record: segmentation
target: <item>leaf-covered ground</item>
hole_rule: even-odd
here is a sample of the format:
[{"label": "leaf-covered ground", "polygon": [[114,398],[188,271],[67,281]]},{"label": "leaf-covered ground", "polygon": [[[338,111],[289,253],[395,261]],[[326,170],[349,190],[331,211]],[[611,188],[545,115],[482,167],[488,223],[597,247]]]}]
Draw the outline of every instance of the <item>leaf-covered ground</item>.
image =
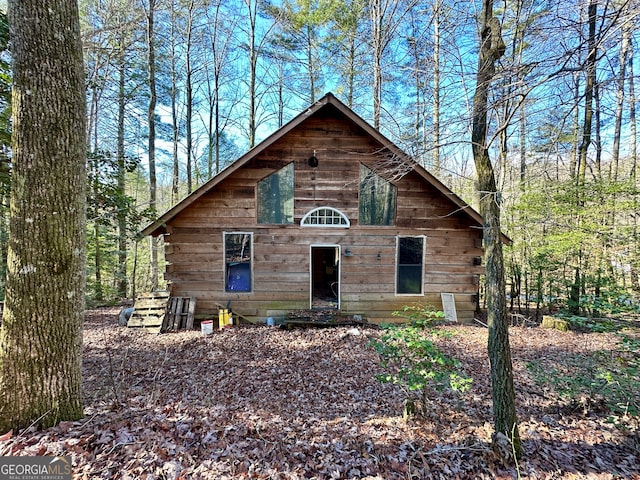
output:
[{"label": "leaf-covered ground", "polygon": [[465,396],[434,392],[424,418],[405,421],[402,417],[404,394],[395,386],[378,384],[373,375],[378,371],[378,357],[368,345],[370,337],[379,336],[379,330],[350,328],[291,330],[263,327],[229,329],[204,337],[197,331],[156,335],[117,326],[117,309],[103,309],[87,312],[84,342],[84,372],[85,418],[43,431],[26,430],[0,439],[0,455],[71,455],[75,478],[176,479],[180,478],[243,479],[355,478],[359,479],[484,478],[578,479],[640,478],[640,435],[636,418],[618,418],[624,429],[608,421],[609,414],[578,397],[570,408],[547,387],[536,384],[525,364],[536,359],[548,365],[568,356],[587,355],[596,350],[613,351],[616,335],[564,333],[533,328],[511,328],[511,340],[524,458],[516,465],[502,460],[489,446],[492,431],[488,357],[486,353],[487,329],[473,326],[449,328],[457,334],[440,342],[443,349],[462,360],[462,367],[475,380]]}]

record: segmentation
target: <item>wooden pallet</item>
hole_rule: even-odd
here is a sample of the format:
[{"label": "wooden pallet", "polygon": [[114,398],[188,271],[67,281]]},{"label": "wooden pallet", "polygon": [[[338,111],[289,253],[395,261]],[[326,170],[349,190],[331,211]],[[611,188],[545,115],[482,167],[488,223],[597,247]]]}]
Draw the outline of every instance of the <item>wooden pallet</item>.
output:
[{"label": "wooden pallet", "polygon": [[140,327],[158,332],[174,331],[193,328],[195,308],[196,302],[194,298],[188,297],[170,297],[168,292],[153,292],[141,294],[137,297],[134,304],[134,311],[127,324],[128,327]]},{"label": "wooden pallet", "polygon": [[195,298],[189,297],[170,297],[166,308],[166,312],[163,323],[162,322],[161,332],[174,331],[185,329],[189,330],[193,329],[194,317],[196,301]]},{"label": "wooden pallet", "polygon": [[128,321],[127,327],[136,327],[149,328],[159,332],[164,320],[169,299],[169,293],[164,291],[158,292],[153,292],[140,294],[136,299],[134,303],[134,311]]}]

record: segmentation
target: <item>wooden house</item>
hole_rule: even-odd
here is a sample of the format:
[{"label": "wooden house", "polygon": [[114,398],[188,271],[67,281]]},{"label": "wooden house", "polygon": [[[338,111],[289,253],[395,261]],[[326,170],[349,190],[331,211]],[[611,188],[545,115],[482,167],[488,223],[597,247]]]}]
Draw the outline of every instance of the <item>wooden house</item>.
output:
[{"label": "wooden house", "polygon": [[442,307],[442,294],[453,294],[458,320],[470,322],[477,307],[479,276],[484,272],[480,260],[482,253],[482,223],[480,215],[416,162],[337,99],[329,93],[142,230],[141,235],[164,235],[167,265],[165,274],[172,296],[193,297],[197,300],[196,317],[215,315],[219,306],[230,303],[233,310],[249,318],[261,319],[300,309],[335,309],[345,314],[363,314],[372,322],[390,321],[392,311],[417,302]]}]

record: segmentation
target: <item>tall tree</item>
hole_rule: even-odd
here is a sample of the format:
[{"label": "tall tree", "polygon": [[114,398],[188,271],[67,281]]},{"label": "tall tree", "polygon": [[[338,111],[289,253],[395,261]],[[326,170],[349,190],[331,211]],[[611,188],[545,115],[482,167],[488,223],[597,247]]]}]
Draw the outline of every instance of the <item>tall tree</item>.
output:
[{"label": "tall tree", "polygon": [[363,32],[366,21],[365,17],[368,0],[343,0],[337,4],[332,18],[333,22],[326,44],[331,56],[334,60],[330,66],[335,70],[338,80],[337,92],[345,97],[345,103],[353,110],[359,91],[359,80],[364,61],[366,50]]},{"label": "tall tree", "polygon": [[249,56],[249,79],[248,83],[249,111],[249,122],[248,129],[249,149],[254,147],[256,139],[256,132],[258,124],[257,99],[258,94],[257,89],[257,77],[258,61],[260,53],[260,41],[258,35],[258,2],[255,0],[244,0],[247,10],[248,17],[247,38],[247,48]]},{"label": "tall tree", "polygon": [[81,354],[85,275],[85,186],[86,115],[83,62],[77,0],[10,0],[8,9],[13,62],[13,162],[7,292],[0,336],[0,431],[25,427],[32,423],[43,426],[55,425],[61,420],[81,418],[82,414],[81,383]]},{"label": "tall tree", "polygon": [[180,120],[178,108],[179,86],[178,88],[177,43],[177,33],[178,28],[177,21],[178,18],[176,0],[171,0],[171,24],[170,28],[171,34],[171,70],[170,74],[171,78],[170,98],[171,104],[172,132],[172,179],[171,200],[172,204],[179,200],[179,164]]},{"label": "tall tree", "polygon": [[[587,55],[584,67],[585,78],[584,107],[582,129],[580,142],[577,147],[576,170],[577,177],[576,181],[578,225],[582,222],[583,213],[581,212],[585,199],[585,185],[587,168],[588,152],[592,142],[592,128],[594,112],[593,108],[594,94],[596,83],[597,49],[596,37],[598,0],[589,0],[587,19],[588,25],[587,48]],[[574,279],[570,291],[569,306],[571,314],[580,315],[580,297],[582,286],[582,273],[583,249],[580,245],[574,269]]]},{"label": "tall tree", "polygon": [[489,332],[488,349],[491,368],[492,393],[495,431],[506,436],[510,439],[517,457],[521,456],[521,444],[517,424],[511,355],[509,342],[505,292],[505,278],[500,217],[501,212],[500,199],[493,166],[489,154],[489,147],[487,143],[488,117],[488,95],[491,83],[495,75],[495,64],[505,52],[505,45],[501,36],[501,27],[498,19],[493,16],[493,0],[483,0],[480,22],[480,43],[476,87],[473,99],[472,134],[472,150],[477,173],[477,186],[480,196],[480,210],[483,220],[483,236],[486,271],[486,296]]},{"label": "tall tree", "polygon": [[436,175],[439,173],[441,165],[440,144],[440,136],[441,124],[440,120],[441,100],[440,88],[441,70],[440,64],[441,56],[441,36],[440,29],[442,21],[442,11],[443,9],[442,0],[433,0],[433,52],[432,56],[433,60],[433,92],[432,97],[433,127],[432,125],[433,135],[433,170]]},{"label": "tall tree", "polygon": [[187,193],[191,193],[193,186],[193,175],[192,173],[194,160],[193,147],[193,134],[192,130],[194,94],[193,75],[193,46],[194,24],[196,12],[196,5],[194,0],[187,1],[187,12],[185,38],[186,43],[185,48],[185,82],[186,96],[185,101],[186,105],[186,155]]},{"label": "tall tree", "polygon": [[[203,122],[207,135],[207,174],[209,178],[220,172],[223,167],[222,160],[222,143],[232,118],[230,113],[238,104],[240,96],[238,92],[225,92],[224,88],[233,83],[234,77],[233,67],[238,61],[238,50],[233,42],[237,27],[238,17],[226,9],[218,2],[212,1],[206,10],[206,42],[210,50],[209,55],[210,61],[203,67],[204,93],[206,101],[206,107]],[[224,100],[226,108],[222,105]]]},{"label": "tall tree", "polygon": [[371,36],[372,73],[373,97],[373,125],[376,129],[380,129],[380,119],[383,100],[384,82],[383,60],[389,46],[395,37],[396,32],[408,11],[415,5],[415,0],[369,0],[369,5]]},{"label": "tall tree", "polygon": [[[155,34],[155,24],[156,0],[149,0],[147,13],[147,38],[149,97],[147,116],[149,133],[148,152],[149,176],[150,198],[149,207],[152,212],[155,212],[157,208],[157,187],[156,170],[155,147],[155,110],[157,101],[156,84]],[[150,237],[151,260],[150,270],[151,280],[151,289],[155,290],[158,286],[158,242],[156,237]]]},{"label": "tall tree", "polygon": [[[126,105],[127,101],[126,94],[127,70],[126,58],[127,40],[127,31],[123,29],[119,33],[117,58],[118,84],[117,151],[117,167],[116,172],[118,193],[123,197],[125,192],[125,127]],[[121,298],[125,298],[127,293],[127,226],[126,215],[123,209],[117,211],[116,215],[118,222],[118,259],[117,288],[118,294]]]}]

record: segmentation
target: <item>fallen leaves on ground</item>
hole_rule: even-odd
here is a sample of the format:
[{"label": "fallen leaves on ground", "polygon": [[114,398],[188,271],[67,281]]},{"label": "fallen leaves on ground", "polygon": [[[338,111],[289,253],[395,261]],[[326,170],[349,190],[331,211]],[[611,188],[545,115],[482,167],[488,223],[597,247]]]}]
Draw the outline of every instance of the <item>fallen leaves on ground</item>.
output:
[{"label": "fallen leaves on ground", "polygon": [[626,430],[607,421],[607,415],[586,411],[565,411],[552,393],[534,383],[526,368],[527,362],[542,358],[549,362],[568,354],[613,349],[617,339],[611,334],[586,335],[529,328],[511,328],[511,342],[524,458],[517,464],[506,462],[491,449],[492,422],[486,328],[471,326],[448,327],[456,335],[438,340],[444,351],[460,359],[464,370],[474,379],[471,389],[462,396],[434,391],[424,418],[402,420],[404,396],[398,387],[378,383],[373,375],[379,370],[377,354],[368,346],[370,338],[379,336],[378,330],[349,327],[283,330],[265,327],[231,328],[205,337],[196,331],[157,335],[117,326],[117,309],[97,309],[86,313],[83,362],[85,418],[42,431],[30,429],[0,438],[0,455],[70,455],[74,464],[74,478],[169,479],[195,478],[226,479],[391,479],[456,478],[491,479],[525,478],[538,479],[591,479],[640,478],[640,440],[636,418],[625,418]]}]

